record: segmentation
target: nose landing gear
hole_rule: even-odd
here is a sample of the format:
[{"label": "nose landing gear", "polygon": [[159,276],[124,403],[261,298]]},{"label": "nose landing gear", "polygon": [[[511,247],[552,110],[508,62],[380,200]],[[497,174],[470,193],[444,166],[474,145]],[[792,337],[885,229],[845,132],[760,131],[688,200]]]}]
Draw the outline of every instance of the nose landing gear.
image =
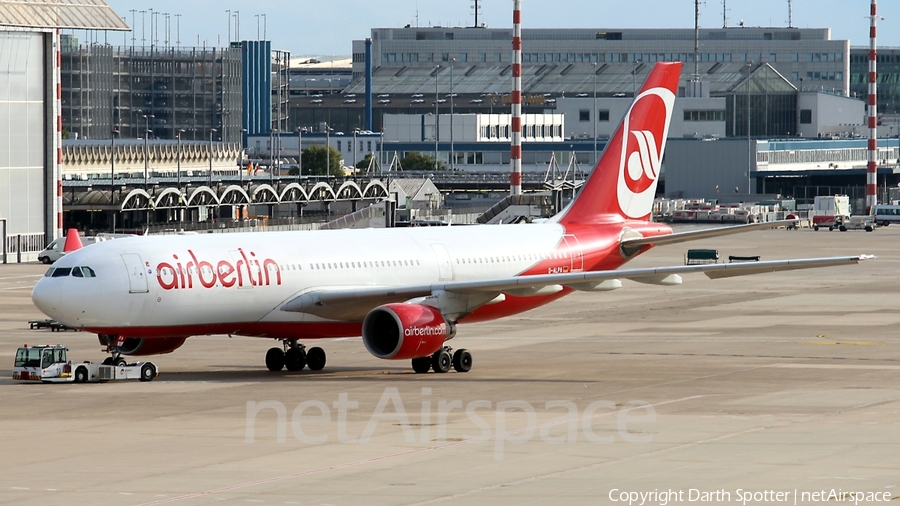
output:
[{"label": "nose landing gear", "polygon": [[283,340],[283,350],[276,347],[269,349],[265,358],[266,367],[273,372],[280,371],[285,368],[289,371],[295,372],[300,371],[308,366],[310,370],[317,371],[323,369],[326,363],[326,353],[321,347],[312,347],[307,350],[305,346],[298,343],[296,339]]},{"label": "nose landing gear", "polygon": [[122,357],[121,353],[119,352],[117,344],[118,336],[109,334],[98,334],[98,339],[101,345],[105,347],[103,351],[110,354],[110,356],[103,360],[102,365],[113,365],[119,367],[126,365],[127,363],[126,359]]}]

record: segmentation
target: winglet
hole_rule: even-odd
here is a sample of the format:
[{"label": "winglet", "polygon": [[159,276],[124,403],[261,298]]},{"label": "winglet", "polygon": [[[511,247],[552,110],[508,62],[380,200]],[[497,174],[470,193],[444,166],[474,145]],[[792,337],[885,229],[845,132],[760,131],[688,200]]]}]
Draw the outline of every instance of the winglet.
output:
[{"label": "winglet", "polygon": [[77,229],[72,228],[67,231],[65,243],[63,251],[65,253],[69,253],[81,249],[83,245],[80,239],[79,233]]}]

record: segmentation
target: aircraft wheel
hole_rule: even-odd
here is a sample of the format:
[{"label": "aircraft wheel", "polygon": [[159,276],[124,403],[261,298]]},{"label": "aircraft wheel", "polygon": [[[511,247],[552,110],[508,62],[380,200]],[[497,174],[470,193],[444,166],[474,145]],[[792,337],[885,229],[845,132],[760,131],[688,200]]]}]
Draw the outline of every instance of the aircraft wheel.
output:
[{"label": "aircraft wheel", "polygon": [[88,373],[85,367],[79,367],[75,370],[74,377],[74,383],[83,383],[87,382],[88,378]]},{"label": "aircraft wheel", "polygon": [[432,355],[432,367],[435,372],[440,373],[444,373],[449,372],[452,364],[452,358],[449,352],[445,349],[440,349]]},{"label": "aircraft wheel", "polygon": [[423,374],[428,372],[431,368],[431,363],[432,359],[431,355],[426,357],[421,357],[412,359],[412,367],[416,374]]},{"label": "aircraft wheel", "polygon": [[[298,347],[299,348],[289,348],[284,354],[284,364],[288,371],[299,371],[303,370],[307,363],[307,354],[303,349]],[[268,365],[268,356],[267,358],[267,367]]]},{"label": "aircraft wheel", "polygon": [[140,381],[144,382],[148,382],[153,380],[156,376],[156,371],[154,366],[150,364],[144,364],[141,369]]},{"label": "aircraft wheel", "polygon": [[281,371],[285,365],[285,353],[279,348],[272,348],[267,351],[265,359],[266,367],[273,372]]},{"label": "aircraft wheel", "polygon": [[452,358],[452,364],[455,371],[460,372],[469,372],[472,366],[472,355],[467,349],[457,349]]},{"label": "aircraft wheel", "polygon": [[113,357],[108,357],[102,361],[101,364],[104,365],[114,365]]},{"label": "aircraft wheel", "polygon": [[311,370],[318,371],[323,369],[326,363],[326,353],[322,348],[318,347],[313,347],[308,350],[307,355],[307,364]]}]

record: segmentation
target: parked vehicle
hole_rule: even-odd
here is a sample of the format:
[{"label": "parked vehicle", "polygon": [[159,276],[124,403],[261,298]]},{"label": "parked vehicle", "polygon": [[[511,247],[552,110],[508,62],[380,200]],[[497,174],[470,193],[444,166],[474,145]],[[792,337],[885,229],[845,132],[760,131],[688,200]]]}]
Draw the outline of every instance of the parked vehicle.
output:
[{"label": "parked vehicle", "polygon": [[31,346],[25,345],[17,350],[12,375],[12,380],[23,381],[38,381],[48,383],[59,383],[72,382],[76,383],[113,381],[117,380],[136,379],[143,381],[152,381],[159,373],[157,366],[151,362],[137,362],[129,364],[121,357],[108,359],[102,363],[85,362],[76,364],[66,358],[68,350],[64,345],[45,345]]},{"label": "parked vehicle", "polygon": [[882,226],[889,226],[891,223],[900,222],[900,205],[894,205],[880,204],[873,207],[872,212],[873,218],[876,223]]}]

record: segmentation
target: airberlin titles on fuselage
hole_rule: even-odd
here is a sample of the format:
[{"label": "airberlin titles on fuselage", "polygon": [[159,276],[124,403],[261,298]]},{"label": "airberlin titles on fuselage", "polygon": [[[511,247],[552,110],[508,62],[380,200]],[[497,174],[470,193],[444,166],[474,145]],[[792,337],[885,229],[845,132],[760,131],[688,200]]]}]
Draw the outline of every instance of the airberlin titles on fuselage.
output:
[{"label": "airberlin titles on fuselage", "polygon": [[262,259],[262,263],[256,257],[256,253],[251,251],[247,253],[241,248],[237,248],[237,261],[222,259],[214,263],[198,258],[192,250],[187,250],[188,256],[184,265],[177,254],[173,254],[173,263],[161,262],[156,266],[156,278],[160,287],[165,290],[194,289],[196,280],[198,288],[212,289],[218,285],[225,288],[260,286],[268,286],[274,282],[277,286],[282,284],[280,264],[269,258]]}]

